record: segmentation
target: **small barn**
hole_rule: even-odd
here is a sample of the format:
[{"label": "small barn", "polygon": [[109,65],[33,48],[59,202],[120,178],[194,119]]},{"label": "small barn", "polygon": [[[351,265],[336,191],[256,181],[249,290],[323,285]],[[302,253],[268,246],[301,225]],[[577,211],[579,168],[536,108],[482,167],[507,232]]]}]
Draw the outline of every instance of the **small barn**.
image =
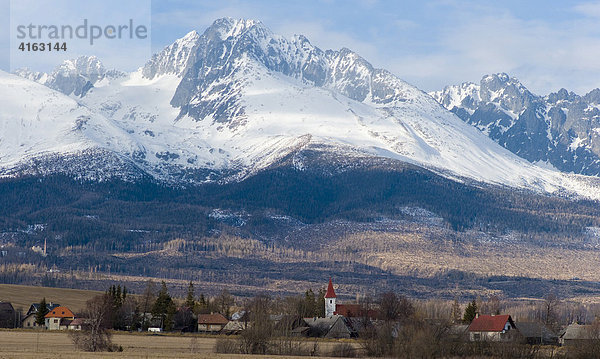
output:
[{"label": "small barn", "polygon": [[74,330],[79,331],[83,329],[83,328],[86,324],[86,319],[84,318],[77,318],[73,320],[68,324],[68,329],[70,330]]},{"label": "small barn", "polygon": [[598,329],[591,325],[581,325],[576,323],[570,325],[563,331],[559,337],[559,344],[565,346],[582,346],[589,345],[589,342],[600,339],[600,334]]},{"label": "small barn", "polygon": [[308,332],[311,337],[340,338],[349,338],[357,336],[355,332],[346,320],[346,318],[340,315],[334,315],[326,318],[304,318],[304,320],[310,328]]},{"label": "small barn", "polygon": [[248,323],[246,321],[236,320],[231,320],[224,326],[221,332],[221,334],[231,335],[235,335],[239,334],[248,327]]},{"label": "small barn", "polygon": [[16,322],[16,313],[11,303],[9,302],[0,302],[0,328],[15,328],[17,323]]},{"label": "small barn", "polygon": [[526,343],[529,344],[555,345],[558,344],[558,336],[549,328],[543,323],[539,322],[516,322],[516,327]]},{"label": "small barn", "polygon": [[470,341],[491,341],[504,342],[517,340],[519,333],[513,320],[510,315],[478,315],[471,323],[468,328],[469,338]]},{"label": "small barn", "polygon": [[229,320],[221,314],[216,313],[214,314],[202,314],[198,315],[198,332],[211,333],[218,333],[228,324]]}]

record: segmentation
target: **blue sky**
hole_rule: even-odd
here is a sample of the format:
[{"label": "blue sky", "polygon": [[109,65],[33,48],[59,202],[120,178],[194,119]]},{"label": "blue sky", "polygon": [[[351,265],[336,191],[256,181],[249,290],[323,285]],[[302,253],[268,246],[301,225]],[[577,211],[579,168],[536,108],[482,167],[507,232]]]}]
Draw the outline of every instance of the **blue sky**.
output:
[{"label": "blue sky", "polygon": [[[356,51],[376,66],[385,68],[424,90],[428,91],[464,81],[478,81],[485,73],[504,72],[517,77],[535,93],[544,94],[564,87],[579,93],[584,93],[600,85],[600,1],[456,1],[452,0],[408,1],[361,0],[253,1],[212,1],[184,0],[160,1],[152,0],[152,51],[157,51],[192,30],[204,31],[216,18],[226,16],[259,19],[275,32],[285,35],[305,34],[313,44],[325,49],[347,47]],[[0,0],[1,47],[8,47],[7,0]],[[134,61],[144,62],[135,56],[123,56],[123,49],[115,49],[119,55],[112,62],[127,70],[133,70]],[[87,14],[90,2],[79,2],[70,12]],[[5,56],[0,62],[0,68],[7,69],[9,65]],[[122,0],[121,3],[135,4],[140,2]]]}]

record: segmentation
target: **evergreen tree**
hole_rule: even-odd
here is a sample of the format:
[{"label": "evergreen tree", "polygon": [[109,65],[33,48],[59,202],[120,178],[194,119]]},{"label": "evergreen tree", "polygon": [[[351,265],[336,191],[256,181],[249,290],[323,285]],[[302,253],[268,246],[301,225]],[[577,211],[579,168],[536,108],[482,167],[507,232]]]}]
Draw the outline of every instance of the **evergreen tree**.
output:
[{"label": "evergreen tree", "polygon": [[196,314],[205,314],[210,311],[208,310],[209,304],[205,296],[201,293],[199,297],[199,299],[196,303],[193,312]]},{"label": "evergreen tree", "polygon": [[325,297],[326,292],[325,288],[321,288],[318,293],[316,302],[317,302],[316,312],[316,316],[319,317],[325,317],[325,300],[324,295]]},{"label": "evergreen tree", "polygon": [[39,304],[39,306],[38,310],[36,314],[36,324],[40,326],[44,326],[45,324],[45,317],[46,315],[49,311],[47,306],[45,297],[44,297]]},{"label": "evergreen tree", "polygon": [[122,286],[118,285],[115,292],[114,298],[115,306],[116,308],[120,308],[122,305],[122,294],[121,287]]},{"label": "evergreen tree", "polygon": [[318,303],[314,293],[311,288],[305,292],[304,301],[304,310],[303,317],[312,317],[317,316],[318,313],[317,308]]},{"label": "evergreen tree", "polygon": [[463,318],[463,322],[467,324],[472,322],[475,318],[477,314],[478,309],[476,300],[473,300],[472,302],[468,304],[465,310]]},{"label": "evergreen tree", "polygon": [[152,309],[152,315],[161,319],[163,329],[168,331],[172,329],[172,320],[174,315],[176,311],[175,305],[169,293],[166,284],[163,280],[157,297]]},{"label": "evergreen tree", "polygon": [[194,286],[192,281],[191,280],[188,287],[187,298],[186,296],[185,306],[188,308],[193,310],[195,308],[196,302],[194,296]]}]

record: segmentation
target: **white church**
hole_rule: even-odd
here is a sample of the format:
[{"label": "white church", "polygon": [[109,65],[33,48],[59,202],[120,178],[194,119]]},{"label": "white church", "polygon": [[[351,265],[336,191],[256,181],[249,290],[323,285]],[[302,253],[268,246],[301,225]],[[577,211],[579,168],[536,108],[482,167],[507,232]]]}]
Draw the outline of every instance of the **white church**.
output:
[{"label": "white church", "polygon": [[335,314],[337,313],[336,302],[336,296],[331,278],[330,277],[328,287],[326,293],[324,297],[325,299],[325,317],[331,317]]}]

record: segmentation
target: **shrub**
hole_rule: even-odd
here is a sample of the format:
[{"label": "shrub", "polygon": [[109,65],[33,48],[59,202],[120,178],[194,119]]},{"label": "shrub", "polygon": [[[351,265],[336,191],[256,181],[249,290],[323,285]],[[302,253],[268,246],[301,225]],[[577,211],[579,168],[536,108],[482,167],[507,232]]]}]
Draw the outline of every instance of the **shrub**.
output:
[{"label": "shrub", "polygon": [[330,356],[335,357],[352,358],[358,356],[355,354],[357,354],[356,350],[351,344],[347,343],[340,343],[335,345],[330,354]]}]

